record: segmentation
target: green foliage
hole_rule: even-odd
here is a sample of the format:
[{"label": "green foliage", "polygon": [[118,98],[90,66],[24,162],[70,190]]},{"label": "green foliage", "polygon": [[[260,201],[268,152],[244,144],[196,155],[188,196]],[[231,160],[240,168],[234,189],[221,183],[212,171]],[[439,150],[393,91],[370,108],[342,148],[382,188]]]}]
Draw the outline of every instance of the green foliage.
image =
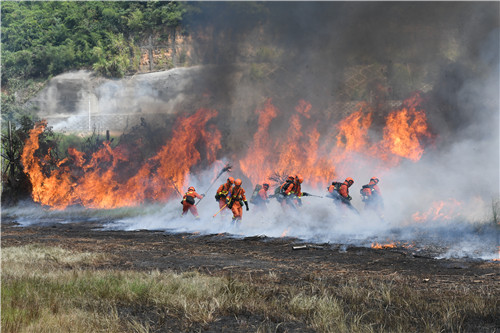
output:
[{"label": "green foliage", "polygon": [[25,79],[40,77],[46,78],[72,69],[93,68],[104,75],[115,77],[121,77],[129,70],[137,69],[136,63],[130,60],[137,53],[131,42],[136,37],[165,27],[174,28],[180,25],[187,10],[184,3],[158,1],[138,2],[119,2],[115,1],[105,2],[92,1],[78,2],[3,2],[1,9],[2,27],[2,84],[7,86],[12,78],[21,78]]},{"label": "green foliage", "polygon": [[104,45],[100,43],[95,47],[93,49],[93,54],[95,61],[93,65],[93,69],[104,76],[115,77],[123,77],[127,69],[130,62],[129,59],[130,49],[122,34],[115,35],[108,32],[106,35],[108,39]]}]

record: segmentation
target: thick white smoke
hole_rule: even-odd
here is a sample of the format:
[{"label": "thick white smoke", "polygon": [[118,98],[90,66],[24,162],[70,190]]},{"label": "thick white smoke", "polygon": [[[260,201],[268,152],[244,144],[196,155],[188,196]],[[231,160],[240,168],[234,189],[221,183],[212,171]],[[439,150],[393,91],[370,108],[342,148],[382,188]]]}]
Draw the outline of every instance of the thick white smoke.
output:
[{"label": "thick white smoke", "polygon": [[[206,234],[226,233],[239,237],[261,235],[271,237],[294,237],[310,242],[369,246],[374,242],[415,242],[418,246],[443,246],[442,257],[458,256],[491,259],[497,257],[498,233],[494,213],[499,214],[500,160],[499,129],[499,20],[493,9],[498,9],[498,4],[446,3],[398,4],[302,3],[284,8],[279,2],[270,5],[276,9],[271,23],[257,27],[247,24],[242,34],[231,40],[222,40],[234,55],[242,49],[274,51],[282,56],[268,62],[265,74],[251,80],[249,73],[260,65],[235,66],[244,56],[224,57],[224,62],[212,67],[176,70],[132,77],[122,81],[105,81],[89,89],[96,97],[95,106],[104,113],[137,112],[151,113],[158,112],[171,113],[194,112],[198,106],[213,106],[219,113],[217,127],[221,129],[226,149],[221,158],[244,156],[256,122],[253,111],[268,97],[274,98],[282,112],[279,118],[283,125],[299,99],[305,99],[313,105],[312,120],[323,122],[326,111],[338,99],[336,87],[344,80],[344,68],[362,62],[365,56],[371,61],[378,61],[395,70],[398,65],[420,61],[427,64],[427,79],[433,87],[426,94],[429,99],[427,114],[431,127],[437,136],[434,144],[427,147],[420,161],[404,160],[396,167],[377,173],[370,159],[358,155],[351,168],[344,166],[336,181],[351,177],[356,181],[351,188],[352,204],[361,214],[343,212],[327,198],[305,197],[299,209],[285,211],[273,198],[266,212],[258,212],[252,204],[243,214],[243,222],[237,226],[231,225],[231,213],[214,215],[219,210],[214,198],[216,188],[225,181],[226,173],[210,189],[198,206],[201,220],[194,220],[190,213],[181,218],[180,197],[166,204],[108,211],[68,210],[61,212],[39,212],[23,209],[5,212],[15,215],[22,224],[109,217],[108,228],[127,230],[145,229]],[[383,220],[364,209],[358,190],[373,176],[379,176],[385,207]],[[186,186],[194,185],[199,193],[205,193],[219,167],[213,166],[208,170],[191,175]],[[312,188],[305,174],[304,191],[323,196],[332,179],[326,180],[322,188]],[[443,35],[427,35],[424,28],[433,21],[443,25]],[[87,102],[79,104],[76,119],[88,113]],[[385,47],[394,50],[394,43],[402,52],[387,56]],[[254,184],[242,183],[250,197]],[[323,124],[323,134],[336,124]],[[210,103],[200,102],[206,92]],[[236,169],[232,176],[245,179]],[[254,42],[269,37],[262,45]],[[239,162],[227,160],[235,166]],[[256,33],[265,28],[265,33]]]}]

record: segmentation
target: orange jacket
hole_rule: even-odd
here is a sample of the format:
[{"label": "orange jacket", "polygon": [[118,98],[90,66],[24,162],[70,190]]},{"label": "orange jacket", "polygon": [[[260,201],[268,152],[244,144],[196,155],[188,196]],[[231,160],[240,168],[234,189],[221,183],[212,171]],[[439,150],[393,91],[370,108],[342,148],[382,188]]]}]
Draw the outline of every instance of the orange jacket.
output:
[{"label": "orange jacket", "polygon": [[370,184],[365,185],[368,187],[363,187],[361,191],[362,191],[362,194],[368,197],[369,197],[373,194],[377,195],[381,197],[381,193],[380,189],[377,184],[377,183],[371,180],[369,183]]},{"label": "orange jacket", "polygon": [[232,184],[228,182],[225,183],[221,185],[220,186],[217,191],[217,195],[224,197],[226,197],[231,190],[232,186]]},{"label": "orange jacket", "polygon": [[299,197],[303,196],[302,195],[301,188],[301,184],[297,182],[294,182],[287,186],[287,187],[285,190],[285,195],[294,194]]},{"label": "orange jacket", "polygon": [[349,197],[349,184],[347,182],[343,182],[341,186],[340,185],[339,193],[342,197],[347,198]]},{"label": "orange jacket", "polygon": [[[370,181],[368,185],[370,185],[372,188],[373,189],[373,193],[377,194],[377,195],[381,196],[381,192],[379,187],[378,186],[376,182],[372,181]],[[372,185],[374,186],[371,186]]]},{"label": "orange jacket", "polygon": [[245,193],[245,190],[240,186],[234,186],[230,193],[230,198],[233,203],[240,200],[247,201]]},{"label": "orange jacket", "polygon": [[258,194],[261,199],[265,201],[268,199],[268,195],[266,190],[263,188],[259,190]]},{"label": "orange jacket", "polygon": [[185,203],[187,195],[188,196],[192,196],[191,197],[200,199],[203,198],[203,197],[196,192],[194,191],[189,191],[185,193],[183,197],[183,200]]}]

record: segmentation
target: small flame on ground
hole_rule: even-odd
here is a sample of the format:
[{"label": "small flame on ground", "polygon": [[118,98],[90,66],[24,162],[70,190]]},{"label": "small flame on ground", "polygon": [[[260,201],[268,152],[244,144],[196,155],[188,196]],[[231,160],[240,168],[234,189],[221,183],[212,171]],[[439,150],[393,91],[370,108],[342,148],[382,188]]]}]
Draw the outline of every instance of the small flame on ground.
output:
[{"label": "small flame on ground", "polygon": [[380,243],[375,242],[371,244],[371,248],[376,249],[381,249],[400,248],[411,248],[415,245],[411,244],[399,242],[396,242]]}]

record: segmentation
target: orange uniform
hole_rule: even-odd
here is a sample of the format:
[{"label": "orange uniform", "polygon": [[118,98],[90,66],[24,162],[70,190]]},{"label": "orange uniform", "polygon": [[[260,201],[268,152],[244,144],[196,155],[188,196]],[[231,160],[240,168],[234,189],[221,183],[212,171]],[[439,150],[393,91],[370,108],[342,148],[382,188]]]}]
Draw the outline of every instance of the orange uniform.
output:
[{"label": "orange uniform", "polygon": [[348,199],[349,197],[349,187],[350,185],[346,182],[345,182],[340,186],[339,193],[343,198]]},{"label": "orange uniform", "polygon": [[286,205],[290,205],[295,208],[297,205],[301,206],[302,204],[301,198],[303,194],[301,190],[301,184],[303,180],[302,176],[297,175],[292,183],[287,182],[281,186],[283,186],[282,193],[286,200],[281,201],[282,208],[286,206]]},{"label": "orange uniform", "polygon": [[352,198],[349,194],[349,188],[354,182],[353,178],[348,177],[340,186],[338,190],[338,194],[337,199],[343,204],[347,206],[351,207],[351,203],[349,202],[353,199]]},{"label": "orange uniform", "polygon": [[228,205],[231,209],[233,213],[233,222],[242,220],[242,202],[245,204],[247,212],[249,210],[248,203],[246,198],[245,191],[241,186],[241,180],[237,179],[235,182],[235,185],[231,191],[228,198]]},{"label": "orange uniform", "polygon": [[226,199],[233,186],[234,180],[230,177],[227,182],[221,185],[218,189],[216,193],[216,200],[218,201],[219,205],[219,209],[222,209],[226,204]]},{"label": "orange uniform", "polygon": [[261,210],[265,210],[267,207],[267,202],[269,201],[269,197],[267,192],[269,188],[269,184],[265,183],[264,183],[261,189],[258,191],[256,195],[254,194],[252,195],[253,201],[252,199],[249,201],[255,205],[257,209]]},{"label": "orange uniform", "polygon": [[198,194],[193,187],[190,187],[186,193],[184,194],[183,199],[181,202],[183,206],[182,217],[186,214],[188,210],[196,217],[194,218],[199,218],[199,215],[196,207],[194,203],[195,198],[201,199],[203,196]]},{"label": "orange uniform", "polygon": [[379,179],[375,177],[372,177],[367,185],[362,186],[360,192],[362,196],[362,199],[365,203],[365,208],[374,209],[380,213],[383,209],[383,204],[382,195],[379,187],[378,186]]},{"label": "orange uniform", "polygon": [[268,186],[267,188],[263,187],[263,188],[259,190],[258,195],[260,198],[261,199],[265,202],[268,200],[268,196],[267,192]]}]

